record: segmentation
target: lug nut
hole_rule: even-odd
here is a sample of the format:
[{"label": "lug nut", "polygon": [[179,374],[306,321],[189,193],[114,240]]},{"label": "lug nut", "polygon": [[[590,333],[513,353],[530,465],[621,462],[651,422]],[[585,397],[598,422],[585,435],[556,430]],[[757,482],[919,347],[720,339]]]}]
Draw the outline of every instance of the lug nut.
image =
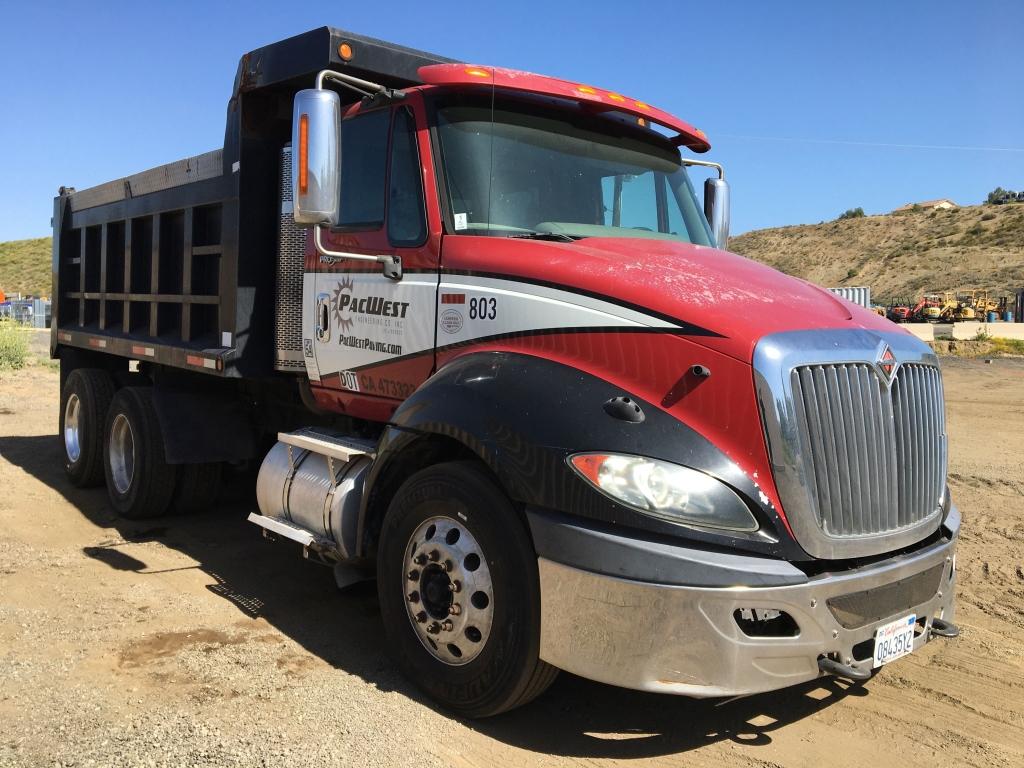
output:
[{"label": "lug nut", "polygon": [[440,558],[440,554],[438,550],[434,548],[429,554],[429,559],[433,562],[437,562]]},{"label": "lug nut", "polygon": [[453,627],[453,622],[450,620],[445,620],[441,625],[441,629],[447,632],[452,631]]},{"label": "lug nut", "polygon": [[438,634],[441,630],[441,625],[438,621],[434,621],[426,628],[428,633],[433,634]]},{"label": "lug nut", "polygon": [[449,615],[461,615],[461,606],[457,603],[453,603],[449,608]]},{"label": "lug nut", "polygon": [[415,570],[411,570],[407,575],[408,580],[415,582],[419,580],[419,571]]},{"label": "lug nut", "polygon": [[449,583],[448,587],[453,593],[457,593],[461,591],[461,582],[457,580],[454,580]]},{"label": "lug nut", "polygon": [[416,614],[416,621],[419,623],[425,623],[428,617],[425,611],[421,611]]},{"label": "lug nut", "polygon": [[423,553],[419,553],[413,558],[413,562],[418,565],[424,565],[427,561],[427,557]]},{"label": "lug nut", "polygon": [[414,591],[408,594],[408,601],[411,603],[419,603],[420,597],[418,591]]},{"label": "lug nut", "polygon": [[444,561],[444,570],[449,573],[453,571],[454,567],[453,562],[449,559]]}]

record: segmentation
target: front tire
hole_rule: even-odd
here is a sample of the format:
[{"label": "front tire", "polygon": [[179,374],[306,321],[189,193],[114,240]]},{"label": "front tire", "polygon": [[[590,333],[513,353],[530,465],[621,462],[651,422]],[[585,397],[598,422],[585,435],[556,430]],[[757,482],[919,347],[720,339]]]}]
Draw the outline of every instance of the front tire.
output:
[{"label": "front tire", "polygon": [[127,387],[118,391],[111,404],[107,417],[103,452],[104,468],[109,499],[115,510],[124,517],[131,519],[155,517],[165,513],[172,499],[177,477],[177,467],[166,463],[160,426],[153,406],[151,389],[143,387]]},{"label": "front tire", "polygon": [[64,446],[64,464],[67,475],[75,486],[84,488],[98,486],[104,480],[103,459],[104,431],[107,413],[114,395],[114,383],[109,373],[100,369],[79,368],[72,371],[68,376],[61,393],[59,427]]},{"label": "front tire", "polygon": [[402,485],[391,502],[383,524],[378,553],[378,588],[380,605],[390,649],[405,675],[441,704],[465,717],[487,717],[521,706],[542,693],[553,681],[558,671],[539,659],[540,595],[536,555],[524,525],[507,498],[477,466],[468,462],[452,462],[420,470]]}]

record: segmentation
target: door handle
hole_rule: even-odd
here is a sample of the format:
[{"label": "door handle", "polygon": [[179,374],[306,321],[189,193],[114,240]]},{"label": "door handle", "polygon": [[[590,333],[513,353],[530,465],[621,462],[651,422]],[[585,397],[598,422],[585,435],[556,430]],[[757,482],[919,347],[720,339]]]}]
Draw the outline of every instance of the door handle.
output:
[{"label": "door handle", "polygon": [[318,341],[322,343],[329,341],[330,337],[330,295],[326,293],[318,294],[316,309],[316,336]]}]

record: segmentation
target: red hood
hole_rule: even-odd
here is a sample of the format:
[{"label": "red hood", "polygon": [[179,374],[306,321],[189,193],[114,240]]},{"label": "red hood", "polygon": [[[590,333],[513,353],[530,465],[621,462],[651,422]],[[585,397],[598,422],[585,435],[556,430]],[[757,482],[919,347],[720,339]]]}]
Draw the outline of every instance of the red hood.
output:
[{"label": "red hood", "polygon": [[762,336],[788,330],[849,327],[889,331],[902,329],[885,319],[842,299],[821,288],[730,252],[668,240],[629,238],[588,238],[572,243],[459,236],[445,239],[444,264],[449,269],[493,272],[542,281],[605,296],[704,329],[712,335],[694,335],[691,340],[749,363],[756,343]]}]

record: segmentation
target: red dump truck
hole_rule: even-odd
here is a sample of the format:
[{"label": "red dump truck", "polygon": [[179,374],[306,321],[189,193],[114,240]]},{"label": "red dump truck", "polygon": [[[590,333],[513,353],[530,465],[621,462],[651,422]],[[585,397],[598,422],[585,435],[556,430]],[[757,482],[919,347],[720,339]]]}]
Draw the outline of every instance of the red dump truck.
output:
[{"label": "red dump truck", "polygon": [[[944,405],[939,364],[929,348],[887,320],[809,284],[728,252],[728,190],[721,166],[698,159],[711,145],[703,132],[647,102],[595,86],[449,59],[325,27],[243,55],[228,104],[224,148],[89,189],[61,188],[54,207],[52,356],[61,362],[60,428],[69,478],[79,487],[105,483],[113,509],[132,519],[208,506],[226,464],[259,463],[252,520],[270,538],[298,542],[307,558],[334,568],[340,585],[371,572],[392,653],[406,674],[439,703],[464,716],[487,716],[523,704],[543,692],[560,669],[612,685],[699,697],[749,695],[832,674],[859,681],[935,637],[954,637],[955,548],[961,519],[947,489]],[[709,177],[699,198],[688,173],[693,165]]]}]

